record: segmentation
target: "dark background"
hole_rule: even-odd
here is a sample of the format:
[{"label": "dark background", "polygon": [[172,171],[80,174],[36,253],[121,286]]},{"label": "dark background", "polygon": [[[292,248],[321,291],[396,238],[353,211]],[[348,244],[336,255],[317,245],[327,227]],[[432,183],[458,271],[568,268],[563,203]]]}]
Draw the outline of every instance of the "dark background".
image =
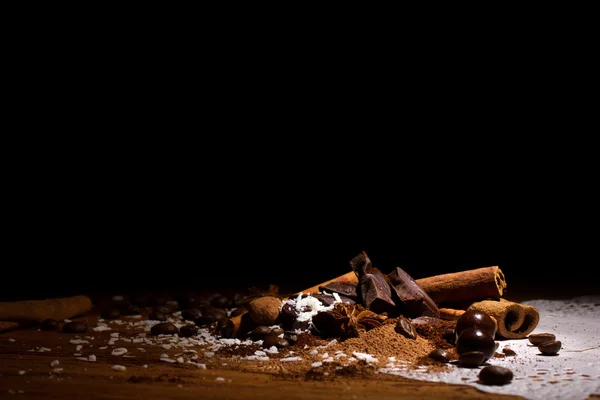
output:
[{"label": "dark background", "polygon": [[160,159],[128,153],[110,157],[86,154],[23,167],[4,193],[11,206],[6,208],[2,300],[69,295],[154,290],[202,290],[278,286],[282,292],[297,291],[350,271],[349,260],[365,249],[375,266],[386,272],[399,265],[415,278],[497,264],[505,273],[508,285],[506,293],[559,296],[599,293],[594,271],[597,265],[594,193],[588,182],[577,180],[572,173],[563,178],[549,163],[543,173],[510,172],[505,166],[486,168],[476,164],[477,155],[465,163],[429,166],[424,161],[400,163],[397,155],[386,164],[377,156],[358,162],[354,159],[321,157],[319,164],[305,152],[266,157],[247,156],[205,159],[209,151],[198,144],[190,155]]}]

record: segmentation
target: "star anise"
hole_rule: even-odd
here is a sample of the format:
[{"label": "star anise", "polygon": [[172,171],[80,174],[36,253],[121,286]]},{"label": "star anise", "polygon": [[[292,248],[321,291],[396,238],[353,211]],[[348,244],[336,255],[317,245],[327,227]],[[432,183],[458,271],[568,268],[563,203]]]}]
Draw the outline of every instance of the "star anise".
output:
[{"label": "star anise", "polygon": [[314,316],[312,320],[313,325],[321,336],[330,337],[338,337],[343,340],[353,337],[358,337],[360,333],[380,326],[387,318],[387,314],[378,314],[365,308],[359,304],[354,304],[336,303],[331,311],[323,311]]}]

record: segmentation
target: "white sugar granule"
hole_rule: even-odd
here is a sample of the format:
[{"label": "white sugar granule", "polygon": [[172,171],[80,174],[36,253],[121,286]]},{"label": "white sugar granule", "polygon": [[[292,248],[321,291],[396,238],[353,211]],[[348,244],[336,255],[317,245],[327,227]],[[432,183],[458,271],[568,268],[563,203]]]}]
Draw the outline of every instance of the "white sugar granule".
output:
[{"label": "white sugar granule", "polygon": [[293,357],[289,357],[283,358],[281,360],[282,362],[293,361],[298,361],[302,360],[302,358],[297,356]]},{"label": "white sugar granule", "polygon": [[18,373],[19,375],[23,375],[27,372],[24,370],[19,370]]},{"label": "white sugar granule", "polygon": [[216,379],[215,377],[215,381],[225,381],[225,378],[221,377],[217,377]]},{"label": "white sugar granule", "polygon": [[60,364],[60,361],[58,360],[55,360],[51,361],[49,365],[51,366],[49,367],[55,367],[55,366]]},{"label": "white sugar granule", "polygon": [[88,340],[76,339],[71,339],[70,342],[72,344],[88,344],[89,342]]},{"label": "white sugar granule", "polygon": [[122,365],[114,365],[110,368],[116,371],[125,371],[126,369],[126,367]]},{"label": "white sugar granule", "polygon": [[94,355],[89,355],[88,357],[88,361],[93,362],[97,361],[96,360],[96,356]]},{"label": "white sugar granule", "polygon": [[356,351],[352,353],[355,357],[361,360],[363,360],[369,363],[377,363],[378,361],[378,359],[370,354],[357,352]]},{"label": "white sugar granule", "polygon": [[76,351],[79,352],[81,350],[83,346],[81,345],[77,345],[76,347]]},{"label": "white sugar granule", "polygon": [[324,364],[321,362],[315,362],[310,365],[314,368],[322,366]]}]

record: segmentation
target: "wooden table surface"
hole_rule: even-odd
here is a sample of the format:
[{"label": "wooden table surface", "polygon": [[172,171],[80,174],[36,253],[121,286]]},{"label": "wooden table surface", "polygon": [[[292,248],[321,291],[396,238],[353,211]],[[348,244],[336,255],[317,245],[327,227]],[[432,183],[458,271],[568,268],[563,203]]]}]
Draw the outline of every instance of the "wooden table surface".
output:
[{"label": "wooden table surface", "polygon": [[[99,349],[115,330],[103,332],[88,332],[79,337],[94,336],[80,351],[82,358],[94,353],[98,359],[94,362],[77,359],[76,344],[69,342],[77,336],[57,331],[40,331],[35,327],[0,333],[0,397],[55,399],[268,399],[286,400],[299,399],[444,399],[518,399],[522,397],[486,393],[469,386],[410,380],[399,376],[380,374],[368,379],[350,378],[337,378],[327,381],[306,380],[300,381],[280,376],[276,373],[250,373],[231,370],[191,368],[184,364],[173,364],[157,361],[162,349],[148,347],[144,353],[137,352],[135,358],[125,358],[111,355],[110,349]],[[96,309],[87,314],[73,319],[83,321],[95,327],[98,317]],[[119,347],[139,348],[140,344],[130,344],[119,342]],[[125,365],[126,371],[116,371],[110,368],[116,364]],[[51,366],[53,360],[59,360],[59,365]],[[600,399],[600,395],[589,398]]]}]

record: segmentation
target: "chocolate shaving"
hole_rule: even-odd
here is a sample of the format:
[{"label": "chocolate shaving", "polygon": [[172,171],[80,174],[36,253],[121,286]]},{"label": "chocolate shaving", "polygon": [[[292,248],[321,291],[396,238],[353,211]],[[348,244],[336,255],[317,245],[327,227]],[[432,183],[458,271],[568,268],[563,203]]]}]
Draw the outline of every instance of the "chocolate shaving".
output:
[{"label": "chocolate shaving", "polygon": [[422,316],[441,317],[437,306],[429,296],[415,281],[409,274],[399,267],[397,267],[392,271],[387,276],[390,285],[398,299],[398,305],[402,308],[401,313],[408,318],[416,318]]},{"label": "chocolate shaving", "polygon": [[353,258],[350,262],[352,269],[357,275],[359,282],[357,288],[357,293],[362,300],[362,304],[370,310],[378,314],[393,312],[396,305],[392,299],[392,294],[390,285],[385,276],[380,270],[373,266],[365,251]]}]

